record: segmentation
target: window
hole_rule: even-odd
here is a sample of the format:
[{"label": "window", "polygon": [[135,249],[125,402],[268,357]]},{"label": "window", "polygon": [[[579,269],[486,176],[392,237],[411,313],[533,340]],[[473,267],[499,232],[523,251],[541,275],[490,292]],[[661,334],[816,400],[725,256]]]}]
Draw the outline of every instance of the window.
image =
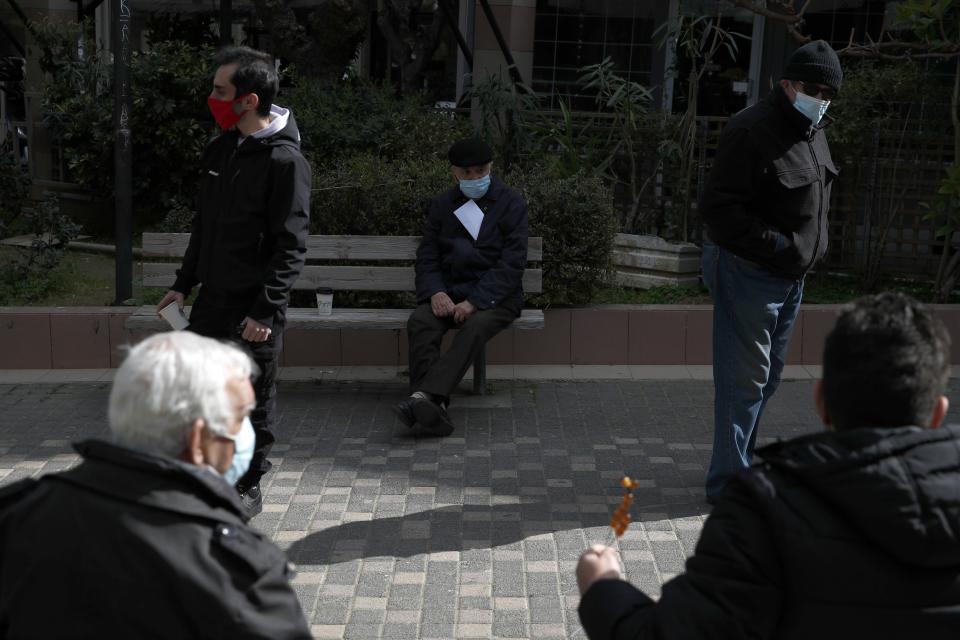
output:
[{"label": "window", "polygon": [[655,2],[636,2],[632,0],[537,0],[532,77],[532,88],[541,96],[543,107],[557,110],[561,97],[578,109],[592,109],[593,97],[585,93],[577,83],[580,68],[598,63],[609,56],[622,76],[648,87],[652,84],[652,62],[657,44],[652,42],[655,20]]}]

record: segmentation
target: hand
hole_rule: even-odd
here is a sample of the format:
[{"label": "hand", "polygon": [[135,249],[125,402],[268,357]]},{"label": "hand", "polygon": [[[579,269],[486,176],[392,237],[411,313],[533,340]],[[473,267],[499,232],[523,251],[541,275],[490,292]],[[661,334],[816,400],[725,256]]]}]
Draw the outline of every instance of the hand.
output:
[{"label": "hand", "polygon": [[439,292],[431,296],[431,308],[434,315],[439,318],[451,316],[454,312],[455,306],[449,296],[444,292]]},{"label": "hand", "polygon": [[243,330],[241,335],[242,339],[251,342],[265,342],[271,334],[272,330],[266,326],[248,317],[246,317],[241,324]]},{"label": "hand", "polygon": [[594,545],[581,555],[576,570],[576,577],[581,596],[597,581],[601,579],[625,579],[617,552],[612,548],[601,545]]},{"label": "hand", "polygon": [[156,308],[157,313],[159,316],[159,311],[168,305],[172,302],[176,301],[180,310],[183,310],[185,302],[185,296],[180,292],[169,290],[158,304]]},{"label": "hand", "polygon": [[466,300],[454,306],[453,314],[455,322],[459,324],[463,324],[476,310],[476,308],[473,304]]}]

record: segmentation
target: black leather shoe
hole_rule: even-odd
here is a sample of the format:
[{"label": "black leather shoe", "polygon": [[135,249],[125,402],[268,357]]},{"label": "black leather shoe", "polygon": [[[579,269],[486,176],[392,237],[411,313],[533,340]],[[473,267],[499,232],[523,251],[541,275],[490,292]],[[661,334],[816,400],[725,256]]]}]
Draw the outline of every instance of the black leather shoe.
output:
[{"label": "black leather shoe", "polygon": [[413,404],[413,409],[416,419],[424,428],[427,432],[440,436],[448,436],[454,431],[454,426],[444,406],[433,402],[429,400],[418,400]]},{"label": "black leather shoe", "polygon": [[240,491],[240,497],[245,509],[248,518],[254,517],[262,512],[262,503],[263,499],[259,484],[257,484],[245,490]]},{"label": "black leather shoe", "polygon": [[397,417],[406,427],[411,428],[415,425],[417,419],[415,415],[414,408],[417,401],[424,401],[417,398],[412,397],[408,397],[390,408]]}]

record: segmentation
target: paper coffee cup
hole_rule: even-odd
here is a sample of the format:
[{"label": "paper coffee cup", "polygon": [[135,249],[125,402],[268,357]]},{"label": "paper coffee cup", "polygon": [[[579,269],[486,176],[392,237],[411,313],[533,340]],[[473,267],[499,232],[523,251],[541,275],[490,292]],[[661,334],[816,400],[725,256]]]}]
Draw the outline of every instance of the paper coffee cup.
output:
[{"label": "paper coffee cup", "polygon": [[179,331],[184,329],[190,324],[176,300],[159,310],[161,317],[170,325],[172,329]]},{"label": "paper coffee cup", "polygon": [[316,288],[316,294],[318,313],[320,315],[332,315],[333,296],[333,292],[332,288],[326,287]]}]

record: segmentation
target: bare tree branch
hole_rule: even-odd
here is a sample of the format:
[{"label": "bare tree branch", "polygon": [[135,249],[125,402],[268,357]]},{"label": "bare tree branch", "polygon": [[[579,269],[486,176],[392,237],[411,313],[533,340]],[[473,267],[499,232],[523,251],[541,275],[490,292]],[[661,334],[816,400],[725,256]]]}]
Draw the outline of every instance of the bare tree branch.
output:
[{"label": "bare tree branch", "polygon": [[794,13],[792,3],[782,2],[778,2],[775,4],[786,11],[783,13],[771,10],[764,5],[758,5],[754,4],[753,0],[727,0],[735,5],[749,10],[755,14],[790,25],[797,25],[803,21],[803,12],[806,10],[809,0],[799,12]]},{"label": "bare tree branch", "polygon": [[[766,0],[758,4],[751,0],[726,0],[736,6],[746,9],[756,14],[783,24],[791,38],[799,44],[805,44],[813,39],[809,35],[803,34],[800,30],[804,22],[804,15],[810,4],[811,0],[807,0],[798,12],[795,8],[792,0]],[[776,6],[779,10],[769,9],[768,5]]]}]

